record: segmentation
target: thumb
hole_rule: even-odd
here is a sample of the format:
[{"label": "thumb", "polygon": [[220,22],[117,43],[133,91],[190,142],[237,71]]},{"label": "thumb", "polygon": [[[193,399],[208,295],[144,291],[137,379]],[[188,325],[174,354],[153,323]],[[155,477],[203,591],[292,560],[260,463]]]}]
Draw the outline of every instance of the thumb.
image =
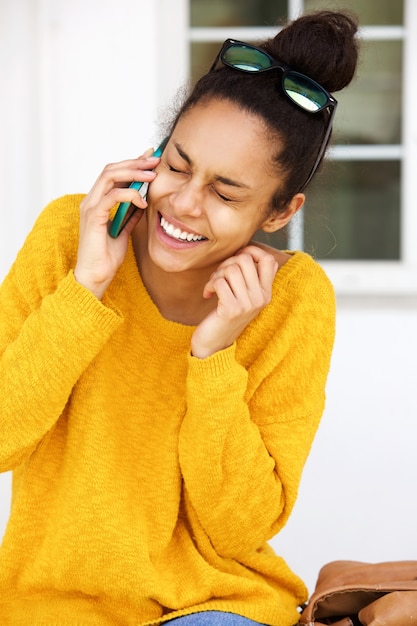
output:
[{"label": "thumb", "polygon": [[209,280],[205,285],[203,291],[203,298],[205,299],[209,299],[215,295],[216,291],[214,287],[213,280],[211,276]]},{"label": "thumb", "polygon": [[120,234],[124,234],[125,237],[129,238],[131,233],[142,218],[144,214],[144,209],[140,208],[136,208],[134,212],[128,221]]}]

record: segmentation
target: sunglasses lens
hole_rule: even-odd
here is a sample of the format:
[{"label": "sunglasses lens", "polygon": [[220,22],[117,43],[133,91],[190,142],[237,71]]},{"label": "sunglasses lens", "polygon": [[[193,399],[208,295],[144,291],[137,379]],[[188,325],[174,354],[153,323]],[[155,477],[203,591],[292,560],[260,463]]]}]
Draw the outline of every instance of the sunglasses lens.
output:
[{"label": "sunglasses lens", "polygon": [[301,75],[290,71],[285,77],[283,86],[285,91],[289,98],[295,102],[299,106],[308,111],[315,112],[320,110],[326,105],[328,98],[325,92],[317,85]]},{"label": "sunglasses lens", "polygon": [[260,50],[259,50],[241,45],[232,45],[222,53],[222,60],[235,68],[246,71],[254,71],[254,72],[266,69],[272,66],[270,58]]}]

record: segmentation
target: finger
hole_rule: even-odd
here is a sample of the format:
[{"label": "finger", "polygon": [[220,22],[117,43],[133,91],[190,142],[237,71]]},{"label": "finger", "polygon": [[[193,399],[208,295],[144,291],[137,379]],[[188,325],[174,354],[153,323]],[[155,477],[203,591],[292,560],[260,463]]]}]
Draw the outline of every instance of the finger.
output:
[{"label": "finger", "polygon": [[[204,297],[211,297],[215,292],[215,285],[216,281],[223,278],[227,280],[226,275],[229,269],[234,267],[237,268],[239,267],[238,257],[230,257],[221,263],[215,272],[212,273],[208,282],[207,282],[203,293]],[[240,275],[243,271],[239,269]]]},{"label": "finger", "polygon": [[117,163],[111,163],[105,166],[102,172],[95,182],[91,190],[88,195],[94,199],[96,198],[98,194],[104,195],[110,191],[114,186],[128,186],[132,182],[150,182],[154,177],[153,171],[160,160],[156,157],[140,157],[137,159],[124,161]]},{"label": "finger", "polygon": [[[253,267],[256,271],[261,287],[269,293],[273,281],[279,266],[274,256],[270,253],[255,246],[247,246],[237,258],[242,265],[243,270],[248,279],[248,288],[252,285],[256,285],[256,281],[254,281],[253,271]],[[251,262],[247,260],[251,258]]]},{"label": "finger", "polygon": [[272,296],[272,285],[279,267],[278,263],[272,255],[268,254],[261,259],[257,264],[257,271],[261,288],[262,288],[265,293],[268,294],[269,298]]},{"label": "finger", "polygon": [[255,263],[252,258],[247,255],[237,259],[235,264],[231,264],[221,268],[213,274],[207,287],[206,293],[211,295],[214,290],[219,295],[217,281],[224,279],[227,283],[231,291],[239,304],[241,314],[251,311],[258,311],[265,307],[270,301],[272,296],[272,285],[278,266],[272,255],[267,255],[261,259],[259,263]]},{"label": "finger", "polygon": [[216,276],[225,275],[228,269],[238,265],[243,275],[248,289],[252,286],[259,283],[257,264],[251,255],[243,252],[243,253],[225,260],[219,267],[215,273]]},{"label": "finger", "polygon": [[251,244],[251,245],[246,246],[239,252],[241,253],[250,254],[255,261],[258,262],[265,256],[274,256],[269,252],[265,250],[256,245]]},{"label": "finger", "polygon": [[134,205],[138,210],[143,211],[147,207],[147,203],[137,190],[129,188],[114,188],[111,193],[101,199],[95,204],[83,206],[83,202],[80,207],[82,220],[82,223],[87,224],[101,226],[107,226],[111,213],[115,206],[123,202]]},{"label": "finger", "polygon": [[147,158],[147,157],[151,157],[155,151],[153,147],[149,148],[140,156]]},{"label": "finger", "polygon": [[120,233],[119,238],[124,238],[128,239],[136,226],[142,218],[144,214],[144,211],[139,209],[133,213]]},{"label": "finger", "polygon": [[159,162],[160,158],[152,155],[152,149],[148,149],[143,155],[132,159],[128,159],[121,161],[108,163],[102,171],[109,171],[128,168],[136,169],[140,170],[153,169],[154,166],[150,167],[149,168],[149,164],[154,164]]},{"label": "finger", "polygon": [[225,267],[236,262],[241,259],[248,259],[248,257],[255,263],[260,262],[263,258],[268,257],[274,258],[272,254],[254,245],[250,245],[243,248],[232,256],[224,260],[218,267]]},{"label": "finger", "polygon": [[228,316],[232,318],[233,313],[236,309],[236,305],[237,301],[236,297],[232,290],[229,282],[223,276],[214,280],[211,285],[212,293],[216,295],[218,299],[218,303],[217,308],[224,312],[227,311]]},{"label": "finger", "polygon": [[114,186],[128,185],[134,182],[149,182],[153,180],[156,174],[153,171],[157,164],[158,159],[152,158],[146,160],[140,159],[131,163],[121,164],[116,169],[111,166],[106,166],[101,177],[97,181],[102,187],[102,191],[105,193]]},{"label": "finger", "polygon": [[[245,311],[252,307],[249,290],[248,290],[245,278],[239,265],[235,264],[222,269],[214,274],[205,289],[206,297],[216,294],[219,300],[227,295],[227,302],[229,306],[233,303],[233,310],[237,309],[241,312]],[[226,305],[224,298],[221,302],[222,305]]]},{"label": "finger", "polygon": [[118,163],[108,165],[109,170],[117,169],[120,166],[131,169],[134,175],[130,175],[129,181],[135,181],[136,172],[149,171],[153,171],[160,162],[160,157],[154,156],[154,148],[150,148],[145,151],[143,155],[140,156],[136,159],[129,160]]},{"label": "finger", "polygon": [[[125,202],[132,202],[137,206],[144,209],[147,205],[138,190],[129,186],[133,176],[130,171],[119,171],[116,182],[114,179],[104,179],[97,181],[95,185],[83,201],[82,206],[83,210],[90,210],[100,206],[104,210],[110,210],[116,203]],[[156,176],[155,172],[149,171],[142,171],[140,177],[140,182],[152,182]],[[127,178],[126,185],[121,183],[122,178]]]},{"label": "finger", "polygon": [[228,281],[235,296],[239,302],[242,314],[251,311],[258,311],[266,305],[270,301],[271,283],[269,285],[269,289],[262,286],[258,272],[258,265],[246,254],[246,258],[241,257],[239,265],[231,265],[225,269],[225,278]]},{"label": "finger", "polygon": [[241,267],[247,286],[252,289],[260,283],[264,290],[268,290],[278,269],[278,265],[272,254],[263,250],[256,246],[252,245],[244,248],[237,254],[224,260],[210,277],[209,281],[206,284],[203,292],[204,298],[211,298],[215,292],[213,285],[216,278],[223,277],[227,268],[237,264]]}]

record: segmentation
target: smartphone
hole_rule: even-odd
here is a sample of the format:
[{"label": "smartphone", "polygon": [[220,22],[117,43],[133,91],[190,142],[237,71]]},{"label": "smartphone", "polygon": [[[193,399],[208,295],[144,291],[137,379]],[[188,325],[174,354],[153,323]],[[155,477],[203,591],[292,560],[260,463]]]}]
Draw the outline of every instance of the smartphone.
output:
[{"label": "smartphone", "polygon": [[[118,207],[109,229],[109,233],[111,237],[116,238],[121,232],[133,215],[138,209],[135,205],[129,202],[122,202]],[[141,190],[141,194],[145,199],[148,187],[148,183],[140,182],[132,182],[129,187],[138,190]],[[155,151],[152,156],[161,157],[164,149],[168,141],[166,137]]]}]

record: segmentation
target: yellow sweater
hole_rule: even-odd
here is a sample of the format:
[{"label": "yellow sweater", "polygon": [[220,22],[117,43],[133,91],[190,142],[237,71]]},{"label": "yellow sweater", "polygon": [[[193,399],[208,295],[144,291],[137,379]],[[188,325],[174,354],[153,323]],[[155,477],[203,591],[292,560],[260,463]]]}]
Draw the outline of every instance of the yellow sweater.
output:
[{"label": "yellow sweater", "polygon": [[300,478],[324,406],[324,391],[334,334],[334,294],[322,270],[307,254],[297,252],[277,273],[272,301],[248,327],[233,346],[202,361],[189,355],[192,327],[164,320],[150,298],[138,272],[132,247],[101,303],[72,277],[77,248],[79,196],[65,196],[44,210],[0,289],[0,471],[14,470],[11,515],[0,552],[0,622],[2,626],[136,626],[156,623],[183,614],[209,609],[235,612],[264,623],[290,626],[298,620],[296,605],[307,597],[304,585],[266,543],[284,526],[294,505]]}]

